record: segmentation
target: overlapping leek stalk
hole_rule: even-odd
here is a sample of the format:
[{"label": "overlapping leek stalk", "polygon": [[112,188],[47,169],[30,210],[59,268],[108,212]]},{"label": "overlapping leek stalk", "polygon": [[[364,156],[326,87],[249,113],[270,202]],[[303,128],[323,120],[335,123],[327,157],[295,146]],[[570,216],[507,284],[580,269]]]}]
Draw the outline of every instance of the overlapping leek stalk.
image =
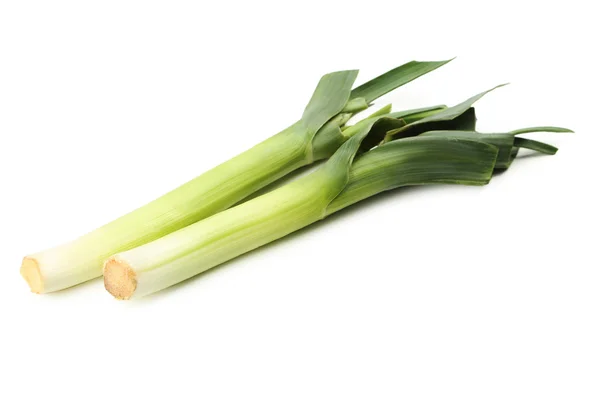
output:
[{"label": "overlapping leek stalk", "polygon": [[[357,71],[343,71],[325,75],[320,81],[300,120],[286,129],[245,152],[218,166],[154,201],[69,243],[24,257],[20,272],[34,293],[46,293],[69,287],[102,275],[102,262],[111,255],[152,241],[230,207],[259,189],[298,168],[332,155],[351,135],[352,131],[342,130],[346,122],[356,113],[367,108],[372,101],[386,93],[440,67],[447,62],[417,62],[413,61],[392,70],[352,90]],[[436,107],[428,110],[419,110],[406,116],[408,121],[420,118],[440,110]]]},{"label": "overlapping leek stalk", "polygon": [[[440,183],[483,185],[490,180],[494,169],[508,167],[519,147],[548,150],[547,145],[531,145],[515,139],[515,135],[530,130],[524,130],[498,135],[486,135],[475,132],[475,115],[471,105],[486,92],[454,107],[438,110],[425,118],[408,124],[396,114],[375,115],[343,130],[352,137],[321,167],[313,173],[266,194],[219,213],[148,244],[111,256],[104,265],[104,280],[106,289],[119,300],[144,296],[178,283],[224,262],[291,233],[363,199],[401,186]],[[561,128],[545,127],[546,131],[568,131]]]}]

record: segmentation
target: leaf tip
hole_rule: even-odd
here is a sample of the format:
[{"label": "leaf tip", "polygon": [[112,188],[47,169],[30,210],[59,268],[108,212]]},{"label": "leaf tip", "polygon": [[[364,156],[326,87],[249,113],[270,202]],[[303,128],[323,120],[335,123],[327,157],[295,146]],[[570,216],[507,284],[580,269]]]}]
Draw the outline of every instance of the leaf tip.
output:
[{"label": "leaf tip", "polygon": [[359,71],[358,69],[351,69],[347,70],[341,70],[328,73],[323,76],[324,77],[329,77],[337,75],[343,75],[345,74],[350,76],[355,77],[358,75]]},{"label": "leaf tip", "polygon": [[447,64],[457,58],[455,57],[457,56],[444,60],[434,62],[439,65],[442,66],[444,65]]}]

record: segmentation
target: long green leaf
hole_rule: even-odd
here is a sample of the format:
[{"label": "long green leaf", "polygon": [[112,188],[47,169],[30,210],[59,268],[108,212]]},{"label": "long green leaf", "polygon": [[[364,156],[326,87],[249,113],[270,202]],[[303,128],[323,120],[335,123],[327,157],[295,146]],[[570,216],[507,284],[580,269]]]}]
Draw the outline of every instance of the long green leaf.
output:
[{"label": "long green leaf", "polygon": [[428,118],[425,118],[417,123],[424,123],[436,121],[449,120],[453,119],[459,116],[471,108],[473,104],[479,100],[485,95],[490,92],[508,84],[502,84],[474,96],[455,106],[447,108],[443,111]]},{"label": "long green leaf", "polygon": [[452,60],[445,60],[443,61],[424,62],[416,61],[412,61],[391,70],[367,82],[352,90],[351,98],[363,98],[369,103],[385,94],[434,70],[442,66]]},{"label": "long green leaf", "polygon": [[[457,129],[470,130],[475,128],[476,119],[472,105],[486,94],[498,88],[507,85],[503,84],[478,94],[457,105],[445,109],[440,112],[423,119],[419,120],[400,129],[389,132],[385,142],[393,140],[395,135],[402,137],[413,136],[431,130],[445,130],[449,128],[441,127],[437,124],[452,121],[461,117],[465,118],[464,121],[460,121],[460,126],[453,126],[449,129]],[[468,113],[472,113],[470,116]]]},{"label": "long green leaf", "polygon": [[536,151],[541,153],[550,155],[554,155],[558,150],[557,148],[548,144],[534,140],[518,137],[516,137],[514,143],[514,147],[525,148]]},{"label": "long green leaf", "polygon": [[552,126],[541,126],[537,127],[532,127],[515,130],[508,133],[516,135],[528,133],[541,132],[565,133],[573,133],[573,131],[567,128],[558,127]]}]

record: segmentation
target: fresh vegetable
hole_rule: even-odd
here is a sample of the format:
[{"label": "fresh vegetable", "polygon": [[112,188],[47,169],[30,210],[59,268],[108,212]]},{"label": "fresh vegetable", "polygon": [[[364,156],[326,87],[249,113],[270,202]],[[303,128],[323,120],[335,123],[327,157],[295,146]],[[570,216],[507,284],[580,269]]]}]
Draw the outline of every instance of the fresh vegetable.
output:
[{"label": "fresh vegetable", "polygon": [[[494,168],[507,168],[517,147],[527,147],[549,153],[547,145],[530,145],[514,138],[524,130],[498,135],[488,135],[475,132],[475,113],[471,106],[485,92],[454,107],[444,109],[411,123],[401,118],[399,114],[378,114],[345,129],[344,133],[351,137],[325,164],[311,174],[266,194],[219,213],[148,244],[114,255],[107,260],[104,267],[104,281],[106,289],[119,300],[144,296],[178,283],[237,256],[280,238],[370,196],[402,186],[441,183],[484,185],[491,179]],[[569,131],[561,128],[544,127],[545,131]]]},{"label": "fresh vegetable", "polygon": [[[331,156],[355,132],[344,128],[346,123],[354,114],[367,108],[372,101],[386,93],[444,65],[448,61],[432,62],[419,62],[413,61],[392,70],[352,90],[357,71],[353,70],[331,73],[322,77],[300,120],[288,128],[241,154],[203,174],[191,181],[138,209],[71,242],[27,256],[22,260],[21,273],[34,293],[45,293],[63,289],[102,275],[102,262],[111,255],[152,241],[226,209],[237,203],[259,189],[298,168]],[[439,111],[439,106],[406,114],[408,120],[422,118]]]}]

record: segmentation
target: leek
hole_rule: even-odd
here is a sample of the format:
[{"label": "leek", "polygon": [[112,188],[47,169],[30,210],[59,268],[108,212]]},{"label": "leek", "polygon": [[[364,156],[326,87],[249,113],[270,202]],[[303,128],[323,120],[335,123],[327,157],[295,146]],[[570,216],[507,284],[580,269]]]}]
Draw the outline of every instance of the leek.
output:
[{"label": "leek", "polygon": [[[130,299],[150,294],[178,283],[244,253],[266,244],[313,223],[365,198],[402,186],[441,183],[480,185],[488,183],[499,161],[504,164],[507,160],[498,158],[500,151],[510,147],[509,153],[523,143],[514,142],[515,132],[504,135],[509,139],[499,144],[472,130],[450,131],[421,132],[418,128],[424,125],[431,127],[452,126],[475,128],[473,104],[484,93],[456,106],[440,110],[423,119],[409,123],[394,113],[373,116],[345,129],[344,133],[351,136],[325,164],[312,173],[275,190],[205,219],[155,241],[110,257],[104,264],[104,286],[116,299]],[[549,127],[555,131],[562,129]]]},{"label": "leek", "polygon": [[[110,255],[142,245],[231,207],[259,189],[298,168],[331,156],[351,135],[353,131],[342,130],[347,122],[354,114],[367,108],[372,101],[386,93],[444,65],[448,61],[434,62],[419,62],[413,61],[396,68],[352,90],[352,86],[357,75],[355,70],[332,73],[322,77],[300,120],[286,129],[245,152],[218,166],[150,203],[71,242],[24,257],[20,272],[34,293],[46,293],[70,287],[101,275],[103,262]],[[427,110],[420,110],[413,113],[413,120],[442,110],[435,107]]]}]

